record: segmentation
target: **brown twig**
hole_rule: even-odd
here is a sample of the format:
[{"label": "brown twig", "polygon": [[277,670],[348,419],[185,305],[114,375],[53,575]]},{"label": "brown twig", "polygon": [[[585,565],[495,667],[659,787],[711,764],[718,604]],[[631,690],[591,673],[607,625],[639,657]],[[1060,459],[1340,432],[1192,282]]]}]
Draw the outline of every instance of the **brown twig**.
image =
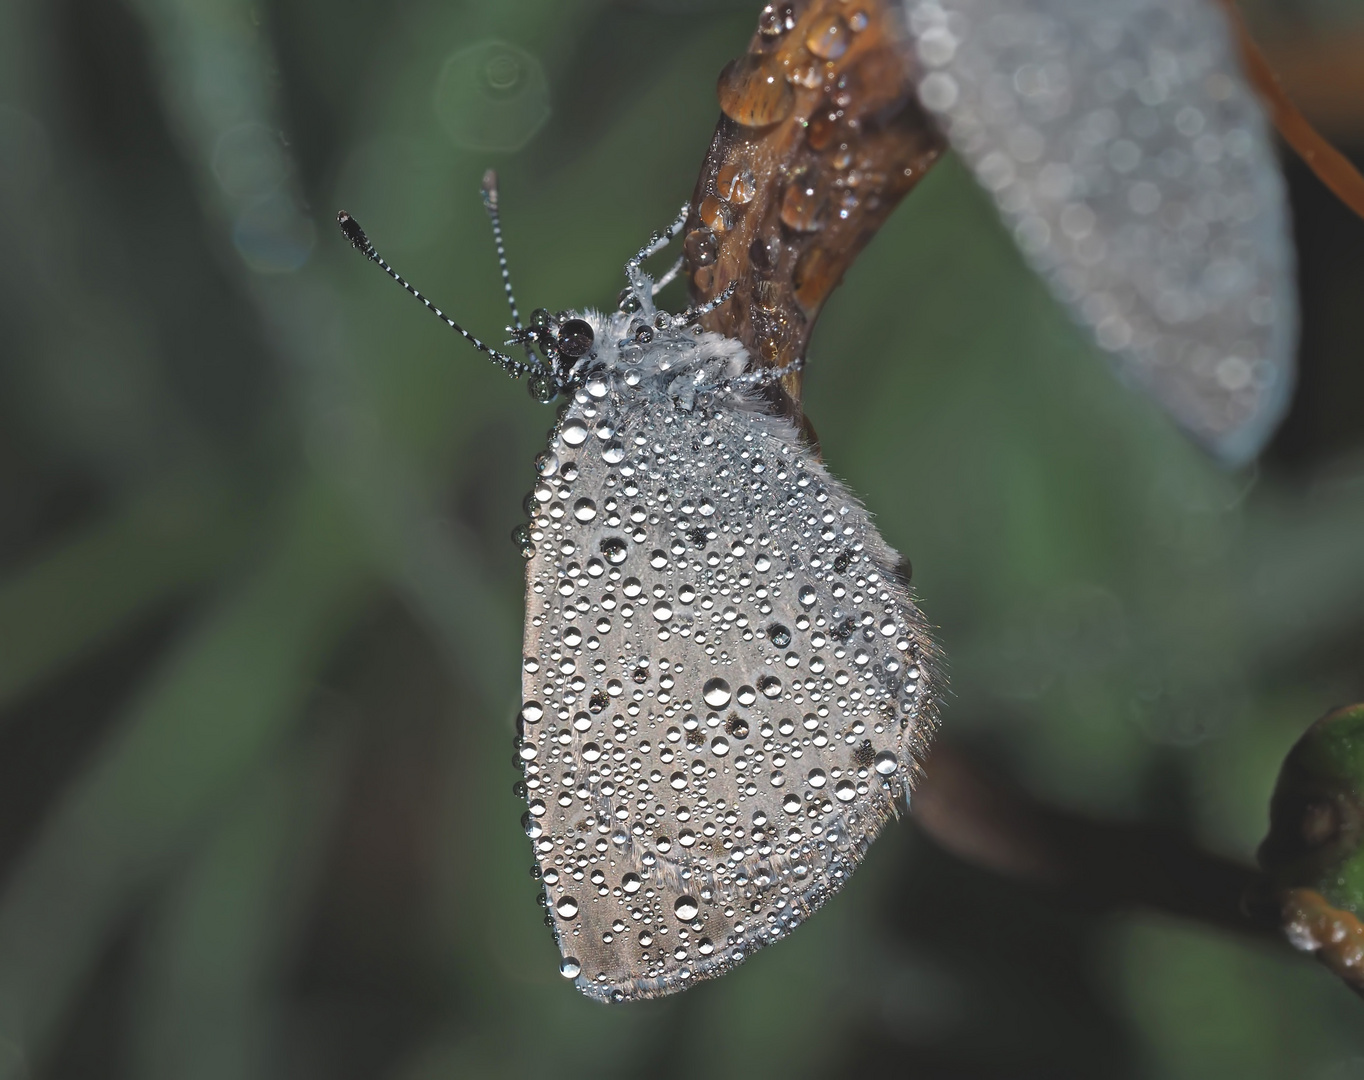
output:
[{"label": "brown twig", "polygon": [[[734,296],[705,318],[706,327],[743,341],[758,367],[780,366],[803,355],[815,318],[846,270],[898,203],[941,154],[945,141],[917,103],[898,8],[884,0],[791,0],[767,5],[747,53],[726,67],[717,84],[722,114],[695,189],[684,249],[693,302],[711,300],[734,282]],[[801,383],[798,372],[783,380],[786,398],[779,403],[788,414],[798,418]]]},{"label": "brown twig", "polygon": [[1278,930],[1269,911],[1247,910],[1246,901],[1264,894],[1264,876],[1257,870],[1206,851],[1179,833],[1147,825],[1099,821],[1042,804],[998,777],[989,775],[953,746],[941,744],[934,748],[912,802],[912,816],[923,831],[937,844],[962,860],[1011,878],[1022,879],[1056,890],[1070,902],[1094,911],[1145,907],[1254,936],[1277,936]]},{"label": "brown twig", "polygon": [[1272,122],[1283,138],[1318,178],[1348,207],[1364,218],[1364,177],[1302,114],[1286,94],[1276,74],[1249,33],[1233,0],[1220,0],[1232,24],[1248,77],[1262,99]]}]

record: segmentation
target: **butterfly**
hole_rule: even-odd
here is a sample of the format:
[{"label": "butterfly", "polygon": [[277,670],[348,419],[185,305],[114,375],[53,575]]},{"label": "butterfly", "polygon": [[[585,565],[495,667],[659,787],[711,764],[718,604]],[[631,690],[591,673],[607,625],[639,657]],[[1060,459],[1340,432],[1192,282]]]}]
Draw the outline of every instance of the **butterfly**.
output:
[{"label": "butterfly", "polygon": [[[784,937],[845,883],[886,821],[902,812],[937,722],[939,656],[892,552],[855,496],[823,466],[792,421],[776,413],[760,391],[800,365],[750,371],[744,346],[698,324],[733,291],[674,316],[655,307],[656,283],[642,265],[683,230],[688,209],[626,264],[627,285],[614,312],[535,312],[524,328],[514,312],[511,343],[528,349],[524,361],[486,346],[435,308],[384,261],[349,214],[338,219],[353,244],[511,374],[527,376],[533,397],[567,399],[536,469],[527,522],[513,534],[528,562],[523,681],[515,750],[547,916],[562,955],[561,972],[593,999],[621,1001],[661,995],[727,971],[760,947]],[[502,260],[495,182],[490,173],[484,189]]]}]

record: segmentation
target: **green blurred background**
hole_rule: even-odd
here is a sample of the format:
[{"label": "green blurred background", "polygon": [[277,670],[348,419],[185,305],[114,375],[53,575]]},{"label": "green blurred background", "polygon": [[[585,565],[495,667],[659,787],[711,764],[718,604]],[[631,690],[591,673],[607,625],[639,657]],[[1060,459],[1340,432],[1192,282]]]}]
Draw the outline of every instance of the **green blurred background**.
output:
[{"label": "green blurred background", "polygon": [[[954,861],[905,822],[891,828],[844,892],[796,934],[724,978],[663,1001],[605,1009],[564,983],[537,904],[510,761],[524,567],[509,537],[552,413],[471,352],[343,243],[331,218],[348,208],[404,273],[476,331],[495,338],[506,317],[477,183],[489,164],[500,169],[510,256],[524,308],[611,304],[624,258],[688,197],[716,117],[715,75],[752,33],[757,1],[0,0],[0,1076],[110,1079],[797,1076],[1364,1078],[1362,1004],[1325,971],[1287,951],[1141,912],[1100,917]],[[1210,464],[1144,401],[1126,393],[1026,270],[962,167],[950,158],[907,200],[834,296],[811,346],[807,405],[830,465],[866,497],[890,543],[913,557],[915,583],[951,659],[944,734],[1046,801],[1099,818],[1163,822],[1234,858],[1251,859],[1280,759],[1309,720],[1364,695],[1364,226],[1289,162],[1304,302],[1303,376],[1292,414],[1258,468],[1230,475]],[[1313,64],[1314,46],[1364,40],[1364,3],[1257,7],[1260,38]],[[1315,86],[1341,145],[1364,147],[1364,106]]]}]

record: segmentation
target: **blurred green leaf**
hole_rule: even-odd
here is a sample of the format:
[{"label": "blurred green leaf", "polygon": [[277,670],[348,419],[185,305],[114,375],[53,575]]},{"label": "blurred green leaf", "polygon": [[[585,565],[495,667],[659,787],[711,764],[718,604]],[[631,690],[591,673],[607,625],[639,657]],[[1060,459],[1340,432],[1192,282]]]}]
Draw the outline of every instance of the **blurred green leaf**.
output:
[{"label": "blurred green leaf", "polygon": [[127,914],[129,903],[181,854],[295,717],[348,614],[365,594],[365,562],[333,494],[318,485],[304,483],[285,520],[278,545],[260,569],[226,595],[169,658],[92,763],[76,778],[13,874],[0,905],[0,1031],[40,1057],[46,1050],[55,1024],[83,984],[114,925]]},{"label": "blurred green leaf", "polygon": [[43,553],[30,565],[11,573],[0,585],[0,640],[7,644],[0,652],[0,710],[67,664],[79,660],[144,615],[191,586],[219,572],[240,551],[253,523],[253,511],[208,473],[146,493],[116,510],[115,514]]},{"label": "blurred green leaf", "polygon": [[226,812],[189,861],[180,879],[156,907],[136,992],[137,1020],[136,1075],[145,1080],[250,1080],[268,1074],[289,957],[326,848],[326,829],[335,814],[342,765],[353,741],[353,724],[336,715],[339,705],[325,700],[319,710],[323,731],[272,760],[240,786]]}]

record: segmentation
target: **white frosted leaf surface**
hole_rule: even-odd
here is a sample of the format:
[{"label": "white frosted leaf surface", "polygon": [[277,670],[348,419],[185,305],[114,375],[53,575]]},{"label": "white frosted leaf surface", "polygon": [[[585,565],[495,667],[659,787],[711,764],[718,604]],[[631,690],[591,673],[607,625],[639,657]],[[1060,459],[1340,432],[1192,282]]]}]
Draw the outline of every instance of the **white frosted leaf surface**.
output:
[{"label": "white frosted leaf surface", "polygon": [[1114,355],[1120,375],[1149,392],[1191,435],[1230,464],[1256,455],[1282,414],[1291,388],[1297,323],[1293,252],[1284,187],[1260,105],[1240,72],[1225,16],[1204,0],[905,0],[917,64],[919,95],[992,198],[1028,261],[1102,348]]}]

